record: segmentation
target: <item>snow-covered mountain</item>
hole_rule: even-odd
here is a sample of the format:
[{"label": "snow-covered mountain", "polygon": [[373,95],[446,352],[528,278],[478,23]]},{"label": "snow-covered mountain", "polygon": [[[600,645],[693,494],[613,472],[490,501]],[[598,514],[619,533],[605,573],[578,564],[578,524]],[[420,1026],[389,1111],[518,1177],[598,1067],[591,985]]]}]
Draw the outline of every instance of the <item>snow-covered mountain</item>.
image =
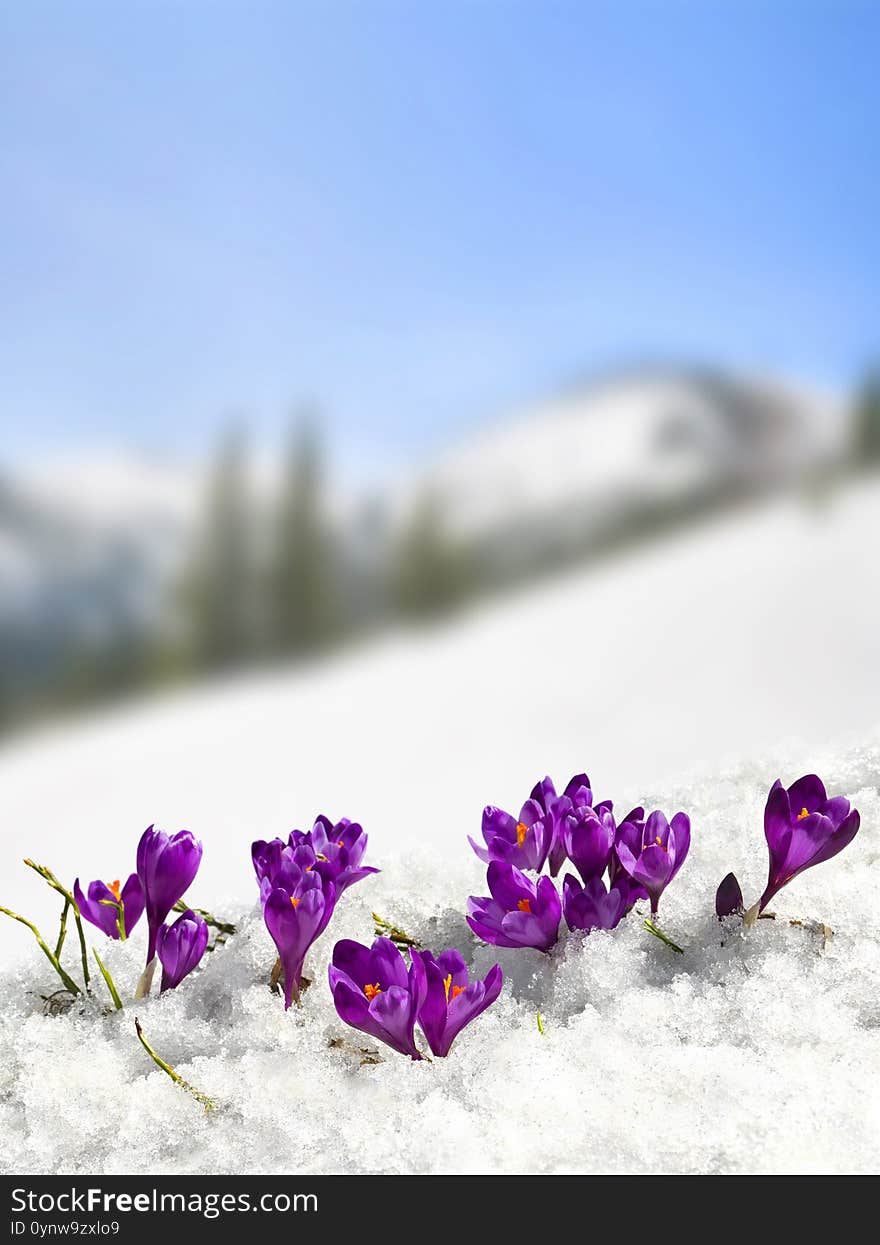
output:
[{"label": "snow-covered mountain", "polygon": [[768,378],[739,376],[698,368],[644,367],[602,376],[526,408],[452,448],[411,481],[397,499],[404,511],[426,492],[445,515],[451,533],[503,557],[508,552],[599,540],[639,513],[653,515],[669,508],[685,509],[733,493],[762,491],[801,477],[810,469],[839,457],[846,445],[846,407],[833,395]]},{"label": "snow-covered mountain", "polygon": [[[616,373],[573,388],[484,429],[388,487],[360,493],[334,488],[332,496],[346,498],[346,508],[331,513],[354,577],[373,574],[421,498],[431,497],[440,523],[482,557],[484,566],[526,575],[543,557],[581,551],[637,520],[715,503],[719,497],[774,488],[840,453],[845,426],[841,404],[819,393],[696,369],[653,368]],[[8,667],[39,669],[47,654],[83,644],[114,643],[153,625],[161,618],[171,584],[187,556],[204,503],[207,468],[169,464],[128,453],[98,452],[61,460],[37,462],[0,477],[0,638]],[[254,497],[266,507],[277,484],[279,463],[263,461],[254,470]]]}]

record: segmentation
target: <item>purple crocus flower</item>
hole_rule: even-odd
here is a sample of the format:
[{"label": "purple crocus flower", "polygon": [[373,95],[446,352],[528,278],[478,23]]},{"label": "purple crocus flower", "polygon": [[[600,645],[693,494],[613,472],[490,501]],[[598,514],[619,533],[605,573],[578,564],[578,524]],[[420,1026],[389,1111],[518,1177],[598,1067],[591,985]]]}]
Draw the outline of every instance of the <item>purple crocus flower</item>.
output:
[{"label": "purple crocus flower", "polygon": [[338,1015],[348,1024],[415,1060],[422,1058],[414,1039],[414,1025],[425,999],[427,987],[425,966],[421,958],[414,954],[408,969],[401,951],[388,939],[380,937],[369,948],[351,940],[341,940],[335,945],[329,970],[329,983]]},{"label": "purple crocus flower", "polygon": [[563,910],[566,922],[570,929],[589,931],[596,929],[610,930],[615,928],[626,912],[629,892],[626,882],[613,884],[607,889],[601,877],[592,877],[583,887],[573,875],[568,874],[563,881]]},{"label": "purple crocus flower", "polygon": [[584,882],[600,877],[609,865],[616,836],[616,827],[612,813],[603,807],[598,811],[585,804],[564,814],[560,823],[562,840],[567,857],[578,871]]},{"label": "purple crocus flower", "polygon": [[141,837],[137,850],[137,874],[144,892],[148,929],[147,965],[154,959],[158,932],[175,903],[181,898],[191,884],[198,870],[202,855],[202,844],[188,831],[181,831],[171,835],[150,825]]},{"label": "purple crocus flower", "polygon": [[656,913],[662,892],[678,873],[686,858],[690,844],[690,820],[684,812],[678,812],[669,823],[664,814],[658,810],[651,813],[640,832],[637,824],[627,826],[625,831],[623,822],[615,848],[618,860],[625,871],[634,881],[646,890],[650,899],[652,913]]},{"label": "purple crocus flower", "polygon": [[482,817],[482,834],[486,844],[485,849],[469,837],[468,841],[479,858],[485,862],[500,861],[524,870],[540,872],[547,857],[552,837],[552,819],[535,799],[529,799],[522,807],[518,819],[500,809],[490,805],[484,809]]},{"label": "purple crocus flower", "polygon": [[475,934],[486,943],[506,947],[532,947],[547,952],[557,941],[561,910],[561,903],[555,886],[550,878],[545,876],[534,882],[521,871],[510,865],[495,861],[488,864],[487,879],[491,897],[469,897],[467,922]]},{"label": "purple crocus flower", "polygon": [[208,939],[208,926],[204,919],[187,909],[171,926],[161,926],[157,939],[157,953],[163,969],[160,993],[168,989],[175,989],[182,981],[199,963],[204,955]]},{"label": "purple crocus flower", "polygon": [[639,900],[648,898],[648,892],[642,885],[630,876],[621,863],[618,852],[618,845],[622,844],[628,848],[633,855],[637,855],[640,849],[645,826],[645,811],[643,807],[637,806],[627,814],[617,827],[614,849],[610,858],[608,871],[610,883],[626,893],[626,912]]},{"label": "purple crocus flower", "polygon": [[576,810],[591,808],[598,814],[612,811],[612,801],[603,801],[594,805],[590,779],[584,772],[572,776],[561,795],[557,795],[554,784],[550,778],[546,777],[534,787],[531,796],[549,816],[552,832],[551,844],[549,848],[548,863],[551,876],[557,875],[566,858],[566,850],[564,838],[564,818]]},{"label": "purple crocus flower", "polygon": [[278,871],[273,879],[264,879],[261,885],[261,896],[265,923],[278,951],[284,973],[285,1009],[289,1009],[294,998],[299,1002],[300,981],[305,957],[309,949],[326,927],[334,910],[336,895],[333,883],[322,878],[316,871],[301,869],[293,863]]},{"label": "purple crocus flower", "polygon": [[767,885],[759,903],[759,911],[763,911],[770,899],[799,873],[836,855],[852,841],[860,827],[860,816],[845,797],[828,798],[824,785],[817,775],[810,774],[802,777],[786,790],[778,779],[769,792],[764,815],[764,828],[769,851],[769,872]]},{"label": "purple crocus flower", "polygon": [[743,896],[739,882],[735,875],[731,871],[720,883],[716,892],[715,907],[717,918],[721,920],[735,912],[742,913],[744,908]]},{"label": "purple crocus flower", "polygon": [[145,903],[143,888],[137,874],[130,875],[124,886],[120,887],[120,881],[113,881],[109,885],[100,880],[90,882],[86,896],[82,892],[78,878],[74,881],[73,896],[81,915],[104,932],[110,938],[119,939],[119,905],[122,904],[124,930],[127,937],[132,931],[143,912]]},{"label": "purple crocus flower", "polygon": [[360,824],[345,818],[334,824],[321,813],[310,831],[292,830],[287,842],[277,838],[268,842],[260,840],[252,844],[252,857],[258,881],[270,876],[281,866],[287,852],[296,853],[303,848],[312,853],[312,858],[297,856],[304,866],[309,864],[326,879],[333,882],[337,900],[348,887],[370,875],[379,872],[378,868],[361,865],[369,839]]},{"label": "purple crocus flower", "polygon": [[426,993],[418,1014],[418,1020],[433,1054],[441,1058],[447,1055],[457,1035],[496,1000],[502,988],[503,976],[500,965],[494,965],[483,980],[469,981],[465,961],[458,951],[449,948],[436,958],[428,951],[414,952],[423,962],[426,978]]}]

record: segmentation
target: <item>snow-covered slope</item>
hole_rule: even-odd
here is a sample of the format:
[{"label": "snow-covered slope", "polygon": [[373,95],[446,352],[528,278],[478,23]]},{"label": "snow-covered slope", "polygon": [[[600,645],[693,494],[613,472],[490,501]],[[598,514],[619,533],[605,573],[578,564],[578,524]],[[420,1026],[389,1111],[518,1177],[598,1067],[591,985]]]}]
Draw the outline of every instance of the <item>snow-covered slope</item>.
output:
[{"label": "snow-covered slope", "polygon": [[[880,1130],[874,1049],[880,1014],[880,953],[874,917],[877,866],[880,573],[874,551],[880,491],[876,481],[842,493],[818,509],[790,499],[501,602],[434,633],[399,635],[310,669],[277,672],[121,710],[20,740],[0,754],[0,901],[48,924],[57,907],[40,881],[16,862],[29,854],[67,878],[117,877],[132,868],[135,841],[147,822],[193,829],[205,842],[204,866],[190,899],[221,914],[249,914],[240,933],[177,993],[138,1010],[151,1041],[192,1081],[226,1105],[210,1122],[150,1064],[133,1038],[131,1014],[43,1018],[35,995],[52,981],[26,930],[6,920],[0,934],[6,973],[0,985],[0,1117],[5,1163],[11,1170],[867,1170],[876,1168]],[[495,954],[475,946],[461,919],[467,894],[482,891],[482,870],[465,843],[487,801],[513,807],[546,770],[562,780],[586,767],[599,794],[627,808],[639,800],[692,813],[692,855],[664,902],[664,923],[688,952],[679,958],[630,921],[611,934],[568,938],[549,961],[528,952],[501,954],[509,984],[497,1006],[467,1031],[448,1061],[416,1066],[391,1055],[375,1066],[326,1041],[344,1035],[323,984],[333,937],[370,938],[373,907],[407,926],[436,950],[453,943],[483,969]],[[350,891],[309,964],[317,979],[301,1015],[285,1015],[264,984],[273,949],[254,911],[249,841],[308,823],[318,809],[363,820],[382,874]],[[722,941],[711,910],[714,885],[732,867],[753,898],[766,870],[760,808],[777,773],[789,780],[813,768],[862,808],[863,830],[845,855],[799,878],[777,901],[780,911],[833,926],[831,942],[779,921]],[[130,994],[143,950],[140,930],[129,944],[111,949],[111,965]],[[547,1018],[545,1037],[535,1027],[536,1008]]]},{"label": "snow-covered slope", "polygon": [[[0,979],[0,1166],[11,1172],[590,1172],[876,1172],[880,1125],[876,1040],[880,1016],[880,948],[875,913],[880,748],[876,745],[839,756],[825,771],[832,791],[848,790],[861,808],[865,827],[843,856],[800,877],[774,904],[779,915],[744,934],[736,921],[723,931],[711,911],[714,886],[731,864],[740,869],[750,899],[763,880],[761,814],[767,778],[765,762],[662,791],[670,807],[688,806],[697,831],[691,856],[662,902],[664,926],[685,948],[678,956],[644,931],[636,911],[612,933],[565,934],[551,955],[478,947],[461,916],[465,896],[483,888],[478,861],[461,850],[377,854],[386,871],[350,890],[306,964],[314,979],[300,1010],[287,1013],[266,986],[274,951],[255,905],[229,906],[222,915],[242,919],[238,933],[174,993],[103,1015],[101,1003],[54,1018],[41,1015],[36,991],[54,988],[41,956]],[[326,982],[327,959],[336,936],[370,940],[372,908],[391,916],[434,950],[456,945],[480,975],[499,960],[507,978],[499,1001],[458,1038],[448,1058],[415,1064],[346,1028],[336,1017]],[[157,1051],[219,1108],[209,1116],[150,1062],[134,1036],[135,1014]],[[130,999],[144,951],[142,928],[126,943],[107,947],[107,961],[125,999]],[[783,914],[833,926],[833,938],[787,922]],[[458,819],[453,785],[431,792]],[[199,899],[211,898],[210,887],[197,883]]]}]

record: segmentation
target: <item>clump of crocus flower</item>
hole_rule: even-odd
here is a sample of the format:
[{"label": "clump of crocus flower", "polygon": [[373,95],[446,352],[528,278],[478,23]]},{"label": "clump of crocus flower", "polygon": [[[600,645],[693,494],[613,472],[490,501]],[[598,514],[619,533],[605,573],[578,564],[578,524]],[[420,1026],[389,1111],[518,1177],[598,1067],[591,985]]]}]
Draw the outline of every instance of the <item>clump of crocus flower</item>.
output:
[{"label": "clump of crocus flower", "polygon": [[286,842],[279,838],[268,841],[258,840],[252,844],[252,858],[258,882],[270,877],[288,860],[295,859],[304,867],[309,867],[326,880],[333,882],[337,899],[351,885],[380,870],[375,867],[362,865],[368,843],[368,837],[360,824],[345,818],[334,824],[324,815],[320,813],[310,831],[292,830]]},{"label": "clump of crocus flower", "polygon": [[475,934],[488,944],[505,947],[530,947],[546,952],[556,943],[562,911],[559,895],[551,878],[544,876],[535,882],[514,866],[493,860],[488,866],[487,879],[490,897],[469,897],[467,922]]},{"label": "clump of crocus flower", "polygon": [[[764,829],[769,855],[768,880],[760,899],[745,915],[747,922],[757,919],[777,893],[803,871],[833,858],[851,842],[859,830],[860,814],[844,796],[828,797],[824,784],[816,774],[807,774],[785,789],[778,778],[770,789],[764,811]],[[734,874],[728,874],[719,887],[716,896],[716,913],[721,918],[743,909],[742,891]]]},{"label": "clump of crocus flower", "polygon": [[[549,776],[536,784],[518,819],[491,806],[484,810],[482,827],[486,848],[470,843],[480,858],[489,862],[488,883],[491,897],[471,897],[468,902],[468,921],[475,933],[489,943],[504,946],[531,946],[546,951],[557,941],[559,916],[563,913],[571,930],[613,929],[639,899],[650,898],[652,913],[656,913],[661,893],[680,870],[690,846],[690,822],[685,813],[677,813],[670,824],[662,812],[654,812],[645,820],[645,809],[637,807],[617,826],[610,799],[594,803],[590,779],[584,773],[573,776],[560,796]],[[563,903],[547,877],[531,884],[523,871],[540,872],[546,862],[552,878],[568,860],[578,870],[579,880],[568,874],[564,881]],[[649,931],[661,936],[656,928],[646,922]]]},{"label": "clump of crocus flower", "polygon": [[[61,980],[66,993],[72,997],[91,994],[91,977],[83,919],[112,939],[126,941],[145,910],[148,926],[147,962],[136,989],[135,998],[145,998],[150,991],[158,951],[163,968],[162,991],[176,987],[199,963],[207,945],[209,921],[220,931],[217,944],[236,930],[234,926],[218,922],[208,913],[197,915],[187,908],[170,929],[163,924],[172,908],[182,911],[181,897],[192,881],[200,863],[203,846],[187,831],[170,836],[151,825],[139,839],[136,856],[136,872],[130,875],[124,885],[118,880],[108,884],[99,879],[91,882],[84,893],[78,877],[69,891],[49,868],[28,859],[24,862],[64,899],[59,932],[53,951],[33,922],[4,907],[0,911],[28,927]],[[68,915],[72,914],[79,941],[82,985],[62,966],[61,958],[66,939]],[[123,1006],[118,989],[94,946],[91,951],[117,1010]]]},{"label": "clump of crocus flower", "polygon": [[303,964],[308,950],[323,932],[331,918],[337,901],[348,887],[379,870],[362,864],[367,846],[367,837],[360,824],[345,818],[334,824],[325,815],[319,815],[311,831],[292,830],[286,842],[279,838],[269,841],[258,840],[252,844],[252,860],[259,885],[265,923],[277,949],[284,980],[285,1009],[300,999]]},{"label": "clump of crocus flower", "polygon": [[[521,869],[540,872],[547,862],[551,876],[556,876],[566,859],[563,823],[566,816],[576,810],[594,808],[590,779],[585,773],[572,776],[561,795],[557,794],[553,780],[548,776],[536,783],[521,810],[518,819],[490,805],[484,810],[482,832],[487,846],[484,850],[469,838],[472,846],[483,861],[499,860]],[[611,812],[613,806],[609,800],[595,804],[596,813]]]},{"label": "clump of crocus flower", "polygon": [[416,1061],[423,1059],[415,1038],[415,1026],[418,1022],[434,1056],[446,1057],[457,1035],[497,999],[503,982],[500,966],[495,965],[483,980],[469,981],[465,962],[456,950],[446,950],[436,958],[428,951],[412,950],[408,967],[402,952],[389,939],[378,937],[370,948],[348,939],[336,943],[328,976],[337,1013],[346,1023]]}]

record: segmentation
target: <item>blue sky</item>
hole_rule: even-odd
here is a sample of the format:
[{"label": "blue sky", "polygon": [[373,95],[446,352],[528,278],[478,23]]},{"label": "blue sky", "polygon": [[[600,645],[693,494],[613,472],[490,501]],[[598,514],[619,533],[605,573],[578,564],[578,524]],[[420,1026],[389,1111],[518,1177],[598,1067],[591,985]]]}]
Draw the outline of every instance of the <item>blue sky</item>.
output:
[{"label": "blue sky", "polygon": [[847,385],[875,351],[880,313],[877,212],[880,4],[847,2],[561,3],[557,0],[331,3],[185,2],[48,4],[30,0],[0,13],[2,151],[0,348],[1,458],[119,442],[151,450],[203,454],[233,411],[248,416],[263,441],[277,437],[296,402],[313,397],[325,410],[335,453],[353,463],[422,455],[476,421],[584,372],[633,356],[692,357]]}]

